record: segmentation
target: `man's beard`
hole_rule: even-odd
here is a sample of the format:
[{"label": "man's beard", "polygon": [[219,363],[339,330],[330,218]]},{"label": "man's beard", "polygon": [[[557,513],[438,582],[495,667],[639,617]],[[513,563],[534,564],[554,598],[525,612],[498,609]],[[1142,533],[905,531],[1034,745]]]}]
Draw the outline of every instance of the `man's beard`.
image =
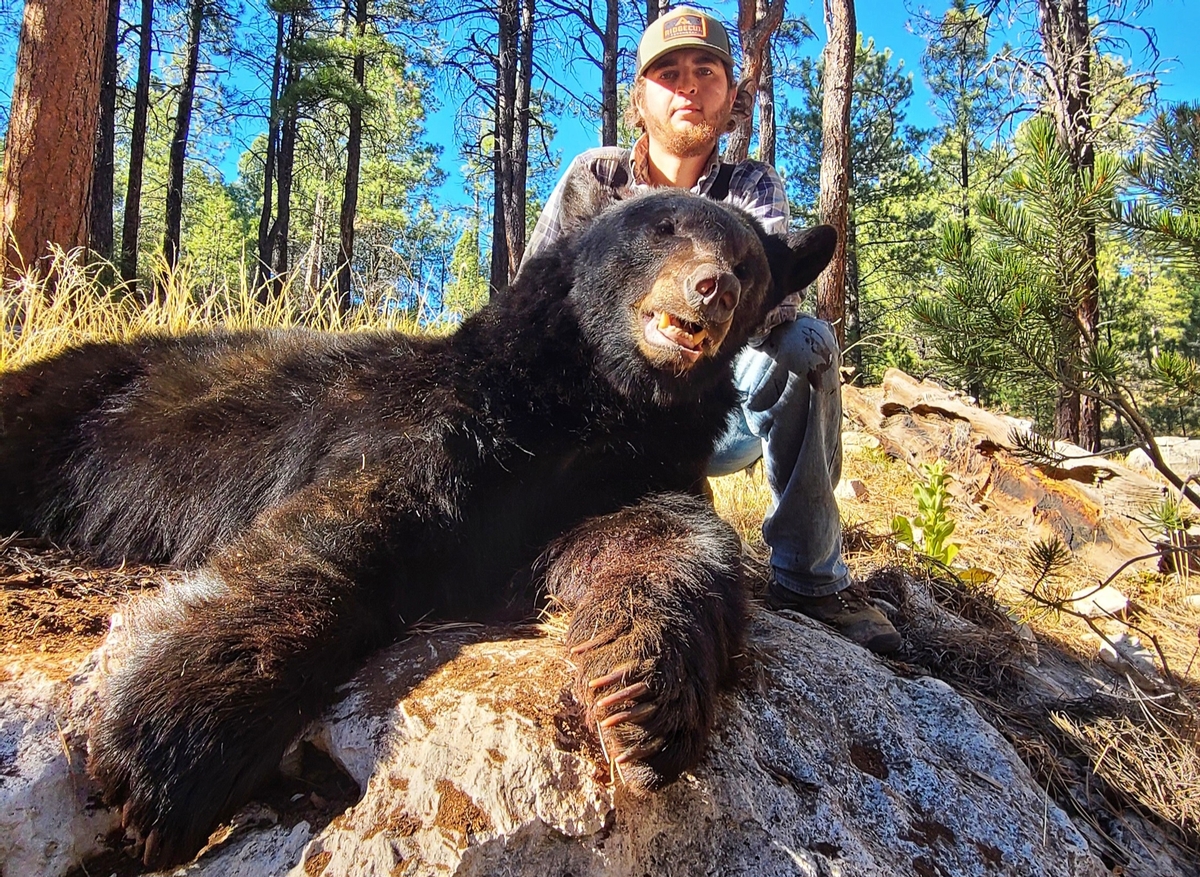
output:
[{"label": "man's beard", "polygon": [[720,132],[714,124],[707,120],[688,126],[681,131],[656,119],[646,118],[645,122],[648,133],[666,149],[670,154],[684,158],[688,158],[706,155],[713,149]]}]

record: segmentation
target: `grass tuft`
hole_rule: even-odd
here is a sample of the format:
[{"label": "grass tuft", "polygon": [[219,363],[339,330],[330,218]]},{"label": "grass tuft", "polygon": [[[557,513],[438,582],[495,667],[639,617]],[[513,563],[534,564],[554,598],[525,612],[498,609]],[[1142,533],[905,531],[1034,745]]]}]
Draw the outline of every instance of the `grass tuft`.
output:
[{"label": "grass tuft", "polygon": [[154,288],[134,290],[119,282],[109,284],[103,279],[118,274],[108,263],[86,261],[84,251],[55,248],[48,262],[5,284],[0,294],[0,371],[48,357],[70,345],[89,341],[112,340],[122,341],[144,335],[178,335],[215,328],[237,329],[303,327],[331,331],[354,331],[392,329],[417,332],[416,318],[397,310],[381,313],[370,307],[359,307],[344,315],[339,309],[337,292],[332,279],[314,294],[305,289],[295,273],[284,278],[278,294],[262,302],[245,272],[238,287],[203,287],[186,258],[172,271],[161,261],[156,267]]}]

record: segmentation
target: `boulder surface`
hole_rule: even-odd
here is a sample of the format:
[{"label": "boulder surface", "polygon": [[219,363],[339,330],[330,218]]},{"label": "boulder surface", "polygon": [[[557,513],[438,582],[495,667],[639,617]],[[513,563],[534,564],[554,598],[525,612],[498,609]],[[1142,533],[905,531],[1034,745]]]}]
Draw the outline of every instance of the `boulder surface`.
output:
[{"label": "boulder surface", "polygon": [[[639,799],[627,793],[586,730],[568,691],[572,672],[558,638],[530,630],[462,629],[423,633],[379,653],[343,690],[342,699],[307,735],[362,790],[357,802],[323,826],[253,804],[184,873],[191,875],[524,875],[771,875],[1100,877],[1109,873],[1070,820],[1041,790],[1007,741],[947,684],[929,677],[901,678],[867,652],[798,616],[759,612],[753,621],[742,683],[722,698],[720,724],[703,765],[662,792]],[[117,817],[88,796],[79,736],[90,688],[105,662],[92,658],[87,671],[55,684],[33,674],[10,674],[0,689],[0,874],[58,877],[104,849]]]}]

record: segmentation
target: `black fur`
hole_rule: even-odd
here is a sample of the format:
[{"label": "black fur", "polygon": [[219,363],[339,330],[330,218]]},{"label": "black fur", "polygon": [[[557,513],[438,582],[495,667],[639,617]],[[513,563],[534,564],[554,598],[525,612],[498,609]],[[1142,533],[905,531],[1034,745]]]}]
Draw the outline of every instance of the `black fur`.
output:
[{"label": "black fur", "polygon": [[[131,653],[109,679],[91,730],[91,771],[145,842],[146,863],[160,867],[188,859],[275,768],[285,748],[365,656],[418,618],[490,620],[528,611],[531,598],[510,585],[550,545],[540,574],[575,616],[568,639],[581,668],[576,690],[597,722],[606,718],[634,789],[654,789],[697,761],[712,721],[712,698],[742,633],[744,607],[735,538],[704,503],[678,493],[698,492],[709,453],[733,402],[729,363],[769,305],[815,278],[832,252],[833,234],[822,228],[785,242],[765,236],[745,214],[684,193],[658,193],[622,203],[561,247],[527,265],[510,293],[467,321],[453,337],[431,340],[388,334],[333,335],[299,331],[224,332],[83,346],[0,377],[0,529],[39,532],[112,564],[130,557],[197,567],[191,581],[130,612]],[[690,367],[654,365],[638,350],[639,306],[657,280],[656,302],[687,309],[673,271],[703,257],[742,277],[741,298],[724,342]],[[642,620],[624,627],[612,618],[627,608]],[[581,577],[579,552],[587,545],[589,572]]]}]

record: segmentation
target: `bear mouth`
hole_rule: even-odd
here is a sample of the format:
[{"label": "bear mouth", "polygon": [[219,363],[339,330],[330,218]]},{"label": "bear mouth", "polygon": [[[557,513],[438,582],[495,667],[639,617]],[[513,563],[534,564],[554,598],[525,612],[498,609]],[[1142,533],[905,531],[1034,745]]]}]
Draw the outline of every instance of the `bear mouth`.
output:
[{"label": "bear mouth", "polygon": [[642,314],[644,336],[647,343],[656,347],[665,348],[673,352],[690,365],[697,361],[713,347],[713,339],[707,328],[698,323],[692,322],[665,311],[649,311]]}]

